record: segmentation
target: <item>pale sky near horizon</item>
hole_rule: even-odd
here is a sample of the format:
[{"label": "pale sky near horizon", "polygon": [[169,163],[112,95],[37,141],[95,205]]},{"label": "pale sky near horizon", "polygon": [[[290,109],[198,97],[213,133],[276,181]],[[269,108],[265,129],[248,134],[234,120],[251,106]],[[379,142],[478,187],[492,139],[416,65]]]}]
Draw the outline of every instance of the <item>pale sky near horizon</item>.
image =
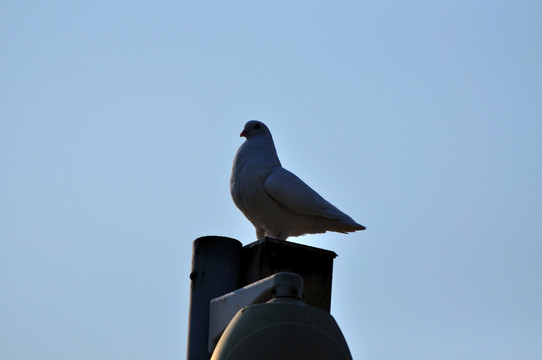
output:
[{"label": "pale sky near horizon", "polygon": [[345,335],[354,359],[542,359],[542,128],[542,3],[537,1],[426,1],[402,2],[316,1],[161,2],[125,1],[71,2],[5,1],[0,4],[0,274],[0,359],[180,359],[185,358],[192,240],[205,235],[230,236],[247,244],[256,240],[254,229],[234,205],[229,194],[229,178],[234,154],[243,140],[239,134],[248,119],[262,120],[271,129],[282,165],[296,174],[331,202],[368,228],[363,233],[308,235],[292,241],[336,251],[331,312]]}]

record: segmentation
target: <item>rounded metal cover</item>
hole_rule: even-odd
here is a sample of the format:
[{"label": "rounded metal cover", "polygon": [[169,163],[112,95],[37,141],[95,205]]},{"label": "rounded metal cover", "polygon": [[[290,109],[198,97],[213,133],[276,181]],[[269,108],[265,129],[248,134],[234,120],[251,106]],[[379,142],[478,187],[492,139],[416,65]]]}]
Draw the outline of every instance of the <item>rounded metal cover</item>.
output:
[{"label": "rounded metal cover", "polygon": [[239,311],[230,323],[221,337],[210,360],[243,360],[248,359],[271,360],[301,360],[305,359],[318,360],[351,360],[352,358],[346,342],[336,322],[330,314],[322,310],[299,303],[272,302],[254,305],[247,307]]}]

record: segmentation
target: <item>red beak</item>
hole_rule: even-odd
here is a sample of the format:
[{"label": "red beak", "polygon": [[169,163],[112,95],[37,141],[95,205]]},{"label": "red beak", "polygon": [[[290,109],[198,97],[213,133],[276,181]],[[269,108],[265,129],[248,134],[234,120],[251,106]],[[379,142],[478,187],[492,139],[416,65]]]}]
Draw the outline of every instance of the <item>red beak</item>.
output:
[{"label": "red beak", "polygon": [[246,130],[244,130],[240,133],[240,137],[245,137],[247,133]]}]

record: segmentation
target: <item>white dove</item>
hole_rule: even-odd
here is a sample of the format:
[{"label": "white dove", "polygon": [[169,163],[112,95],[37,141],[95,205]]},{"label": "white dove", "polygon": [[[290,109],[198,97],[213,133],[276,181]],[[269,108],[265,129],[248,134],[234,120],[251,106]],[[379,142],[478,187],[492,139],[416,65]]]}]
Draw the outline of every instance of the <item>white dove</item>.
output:
[{"label": "white dove", "polygon": [[330,231],[345,233],[366,229],[327,201],[295,175],[281,166],[270,131],[266,125],[259,121],[253,120],[248,122],[239,136],[246,137],[246,141],[242,144],[235,155],[230,182],[230,191],[235,204],[255,227],[257,239],[268,237],[284,240],[291,236],[297,236],[314,233],[323,233]]}]

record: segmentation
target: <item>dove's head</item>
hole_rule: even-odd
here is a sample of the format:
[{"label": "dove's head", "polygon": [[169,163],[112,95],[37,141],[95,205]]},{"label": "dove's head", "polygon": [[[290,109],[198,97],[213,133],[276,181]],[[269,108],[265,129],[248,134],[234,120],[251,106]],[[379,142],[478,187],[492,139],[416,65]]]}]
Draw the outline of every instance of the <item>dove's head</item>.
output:
[{"label": "dove's head", "polygon": [[252,120],[246,123],[244,128],[240,135],[241,137],[245,137],[248,139],[259,136],[266,136],[270,135],[270,131],[269,130],[265,124],[259,121],[255,120]]}]

